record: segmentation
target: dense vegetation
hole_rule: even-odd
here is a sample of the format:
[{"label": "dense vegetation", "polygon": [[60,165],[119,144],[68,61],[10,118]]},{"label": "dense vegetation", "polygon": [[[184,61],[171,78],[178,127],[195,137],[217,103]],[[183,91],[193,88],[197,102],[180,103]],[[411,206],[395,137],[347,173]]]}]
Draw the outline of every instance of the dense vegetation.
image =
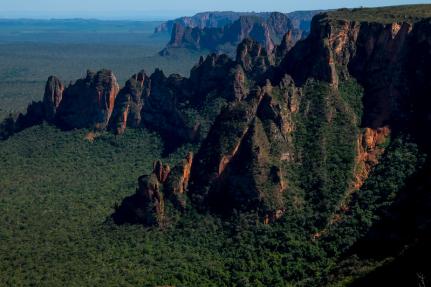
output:
[{"label": "dense vegetation", "polygon": [[[357,102],[362,98],[362,92],[358,84],[352,81],[342,83],[338,92],[333,89],[326,83],[310,80],[304,86],[304,97],[301,101],[300,111],[296,116],[297,129],[294,135],[294,143],[300,158],[290,169],[291,178],[290,183],[298,196],[303,198],[304,218],[307,218],[309,232],[316,232],[326,224],[330,214],[336,210],[352,179],[356,139],[359,133],[359,120],[355,115],[361,113],[361,106]],[[357,111],[353,111],[351,107],[356,107]]]},{"label": "dense vegetation", "polygon": [[[0,250],[2,261],[0,275],[7,286],[34,285],[52,286],[66,284],[70,286],[97,285],[113,286],[124,285],[137,285],[150,286],[166,284],[181,286],[283,286],[286,279],[295,280],[316,274],[320,268],[321,263],[307,264],[308,258],[322,258],[317,248],[309,245],[288,230],[283,223],[273,226],[255,226],[255,219],[243,215],[233,219],[231,224],[209,216],[199,215],[191,211],[188,217],[180,221],[176,227],[165,230],[145,229],[140,226],[115,226],[109,218],[115,204],[134,191],[136,178],[151,169],[152,159],[160,156],[161,144],[157,136],[144,131],[130,130],[122,137],[116,137],[110,134],[102,134],[92,143],[84,139],[86,131],[63,132],[46,125],[29,129],[10,139],[0,143],[2,167],[0,171],[1,197],[0,207],[2,228]],[[183,156],[184,149],[168,157],[167,162],[174,162]]]}]

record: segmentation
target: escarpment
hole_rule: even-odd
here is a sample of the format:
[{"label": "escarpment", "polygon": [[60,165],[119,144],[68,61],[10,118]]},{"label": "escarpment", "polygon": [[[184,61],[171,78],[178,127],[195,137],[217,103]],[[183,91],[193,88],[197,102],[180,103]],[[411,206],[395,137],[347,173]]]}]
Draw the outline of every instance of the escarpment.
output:
[{"label": "escarpment", "polygon": [[[430,74],[424,63],[429,63],[429,49],[428,32],[418,32],[430,23],[421,19],[392,22],[365,21],[341,17],[336,12],[315,16],[312,22],[310,36],[296,44],[291,31],[286,34],[281,44],[270,51],[255,41],[245,40],[238,46],[236,60],[225,60],[216,65],[221,74],[229,75],[233,81],[228,85],[227,102],[214,121],[199,147],[191,168],[189,190],[187,194],[193,206],[199,210],[227,214],[235,210],[256,211],[266,224],[293,212],[307,214],[311,210],[316,214],[308,219],[316,232],[335,220],[334,216],[341,210],[348,210],[353,193],[360,192],[369,179],[375,177],[374,170],[388,151],[393,139],[407,133],[416,139],[422,137],[415,125],[426,125],[426,108],[418,103],[425,103],[423,87],[428,87],[423,76]],[[194,86],[203,94],[207,94],[212,82],[195,69],[190,77],[209,84]],[[200,61],[200,67],[217,64],[217,57]],[[413,52],[419,47],[422,51],[420,57]],[[212,79],[222,80],[214,75]],[[217,91],[227,91],[224,87]]]},{"label": "escarpment", "polygon": [[[425,83],[418,83],[418,78],[412,75],[416,73],[422,74],[428,61],[428,52],[424,51],[427,34],[424,27],[430,25],[428,20],[389,22],[366,22],[362,21],[336,18],[330,14],[317,15],[312,22],[312,29],[309,37],[296,45],[283,61],[279,68],[281,75],[288,72],[298,84],[304,83],[308,78],[313,78],[331,83],[334,87],[338,86],[340,81],[344,81],[350,77],[355,78],[364,89],[363,108],[364,115],[362,121],[364,127],[379,128],[392,123],[397,126],[407,125],[402,118],[409,119],[415,118],[411,111],[415,95],[422,94],[421,90]],[[418,56],[423,57],[420,62],[416,60]]]}]

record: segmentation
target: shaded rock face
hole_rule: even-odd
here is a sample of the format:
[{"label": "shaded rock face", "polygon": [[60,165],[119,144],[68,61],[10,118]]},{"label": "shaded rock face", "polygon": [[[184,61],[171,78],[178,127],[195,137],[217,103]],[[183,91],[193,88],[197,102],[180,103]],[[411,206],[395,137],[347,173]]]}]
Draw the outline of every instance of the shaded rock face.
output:
[{"label": "shaded rock face", "polygon": [[158,131],[166,141],[179,144],[192,141],[197,137],[197,129],[196,124],[193,120],[189,122],[185,119],[179,107],[180,103],[184,103],[186,100],[185,90],[186,80],[178,75],[165,76],[162,71],[157,70],[150,76],[151,84],[151,90],[150,95],[145,103],[141,112],[143,126],[152,130]]},{"label": "shaded rock face", "polygon": [[192,87],[191,92],[193,94],[192,99],[193,103],[198,106],[202,105],[205,101],[205,95],[209,95],[213,91],[221,97],[229,101],[233,101],[236,97],[235,92],[232,88],[232,81],[242,81],[241,77],[237,78],[234,74],[237,70],[241,70],[241,67],[237,67],[235,62],[225,55],[220,55],[212,54],[205,58],[206,59],[200,58],[200,64],[191,69],[189,85]]},{"label": "shaded rock face", "polygon": [[403,103],[405,108],[411,107],[409,117],[411,118],[410,122],[410,126],[416,131],[416,135],[420,142],[424,144],[427,148],[431,146],[431,138],[423,131],[427,130],[431,123],[431,113],[429,108],[430,104],[429,92],[431,89],[431,84],[429,80],[431,72],[431,30],[430,32],[431,21],[428,19],[415,24],[410,34],[410,42],[412,47],[409,51],[409,55],[405,65],[406,73],[406,79],[409,89],[409,99]]},{"label": "shaded rock face", "polygon": [[130,223],[136,223],[143,224],[147,226],[158,226],[163,227],[169,219],[170,215],[166,205],[172,205],[173,208],[183,211],[186,207],[186,197],[187,187],[190,176],[190,171],[193,160],[193,156],[190,152],[184,160],[171,170],[170,165],[163,165],[161,161],[154,162],[153,171],[150,175],[145,175],[138,178],[138,187],[135,194],[124,199],[120,206],[116,207],[115,212],[112,217],[117,224]]},{"label": "shaded rock face", "polygon": [[81,128],[86,128],[105,129],[107,126],[113,111],[116,97],[119,91],[119,87],[115,75],[109,70],[102,70],[96,73],[88,71],[86,77],[77,81],[73,84],[66,88],[63,94],[63,98],[57,112],[56,120],[59,126],[66,129]]},{"label": "shaded rock face", "polygon": [[162,54],[169,53],[169,49],[174,48],[185,48],[197,50],[208,50],[212,52],[223,52],[232,53],[237,44],[247,38],[251,38],[261,44],[268,52],[272,52],[276,45],[288,31],[292,31],[290,38],[292,42],[296,42],[301,39],[306,32],[295,28],[285,14],[275,12],[261,17],[252,15],[248,16],[241,16],[235,21],[223,27],[209,27],[203,28],[188,26],[176,22],[173,26],[171,40]]}]

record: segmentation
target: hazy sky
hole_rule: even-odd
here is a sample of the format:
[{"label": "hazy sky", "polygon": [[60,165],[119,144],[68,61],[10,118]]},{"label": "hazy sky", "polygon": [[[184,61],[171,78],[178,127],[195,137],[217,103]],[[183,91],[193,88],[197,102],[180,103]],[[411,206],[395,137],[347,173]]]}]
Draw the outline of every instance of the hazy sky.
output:
[{"label": "hazy sky", "polygon": [[387,0],[383,0],[379,1],[375,0],[0,0],[0,18],[7,18],[23,17],[46,18],[86,17],[109,19],[163,19],[192,14],[201,11],[220,11],[224,10],[243,11],[278,11],[287,12],[297,10],[325,9],[345,7],[374,6],[382,6],[421,3],[430,3],[431,1]]}]

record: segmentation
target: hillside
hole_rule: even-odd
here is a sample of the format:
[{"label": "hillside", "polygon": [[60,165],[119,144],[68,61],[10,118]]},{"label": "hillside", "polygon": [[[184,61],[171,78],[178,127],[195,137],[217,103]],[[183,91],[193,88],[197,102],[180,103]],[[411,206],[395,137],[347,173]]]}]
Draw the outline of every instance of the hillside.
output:
[{"label": "hillside", "polygon": [[[431,125],[430,94],[431,60],[431,5],[336,10],[314,16],[309,35],[303,40],[293,42],[289,30],[281,42],[270,49],[258,41],[244,38],[237,47],[235,59],[223,54],[212,54],[201,58],[186,77],[177,74],[165,75],[160,69],[151,74],[141,69],[121,86],[112,70],[88,71],[85,76],[67,86],[54,75],[47,80],[43,101],[30,103],[26,113],[7,118],[0,126],[0,147],[5,167],[0,175],[5,197],[2,201],[7,235],[1,238],[2,248],[11,250],[0,269],[11,285],[31,282],[31,276],[48,285],[70,280],[78,281],[75,272],[66,273],[69,266],[55,256],[50,246],[41,246],[44,238],[55,247],[65,242],[69,248],[60,253],[73,259],[75,271],[84,273],[84,285],[95,284],[91,280],[112,285],[125,284],[149,286],[379,286],[427,286],[431,279],[431,268],[426,262],[430,255],[431,225],[429,181],[431,141],[427,133]],[[49,222],[43,206],[52,206],[52,213],[69,213],[71,218],[57,217],[46,231],[38,225]],[[33,250],[25,243],[29,234],[40,234],[40,248]],[[42,260],[38,266],[25,260],[34,253]],[[25,270],[15,268],[22,260],[31,267]],[[52,267],[56,276],[41,276]],[[33,210],[25,207],[33,202],[40,204]],[[21,182],[15,181],[23,174],[30,175]],[[90,259],[79,257],[87,249]],[[57,190],[69,200],[63,201]]]}]

